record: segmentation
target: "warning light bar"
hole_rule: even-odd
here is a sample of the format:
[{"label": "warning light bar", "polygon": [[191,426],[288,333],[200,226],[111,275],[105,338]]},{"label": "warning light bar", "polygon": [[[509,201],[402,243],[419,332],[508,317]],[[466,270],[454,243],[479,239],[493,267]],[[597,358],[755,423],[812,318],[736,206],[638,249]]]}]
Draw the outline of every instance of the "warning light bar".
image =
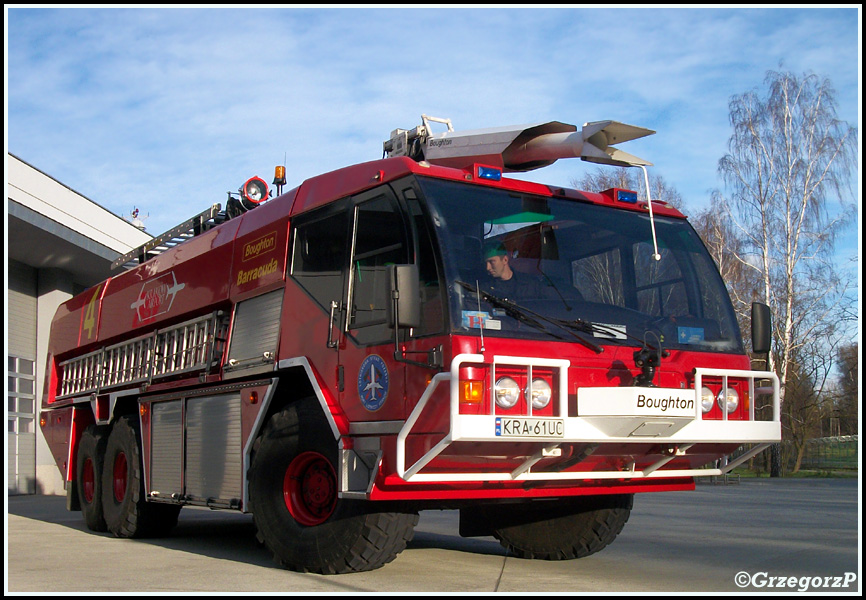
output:
[{"label": "warning light bar", "polygon": [[502,170],[494,167],[479,165],[475,165],[475,174],[478,179],[484,179],[492,181],[500,181],[502,177]]},{"label": "warning light bar", "polygon": [[638,195],[636,191],[618,188],[610,188],[600,192],[600,193],[613,201],[618,202],[632,204],[638,204]]},{"label": "warning light bar", "polygon": [[638,199],[636,192],[628,190],[616,190],[616,200],[620,202],[624,202],[629,203],[636,204]]}]

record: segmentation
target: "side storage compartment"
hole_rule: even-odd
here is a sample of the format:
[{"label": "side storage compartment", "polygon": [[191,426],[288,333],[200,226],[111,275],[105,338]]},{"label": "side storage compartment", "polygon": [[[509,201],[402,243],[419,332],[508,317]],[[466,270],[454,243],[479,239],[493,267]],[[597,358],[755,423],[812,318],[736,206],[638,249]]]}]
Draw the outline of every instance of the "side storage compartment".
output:
[{"label": "side storage compartment", "polygon": [[175,400],[166,402],[154,403],[152,407],[151,452],[151,475],[150,486],[151,494],[160,497],[180,498],[183,494],[182,471],[183,443],[183,400]]},{"label": "side storage compartment", "polygon": [[242,496],[242,460],[240,392],[221,395],[188,398],[186,409],[186,458],[185,462],[186,498],[195,501],[224,504],[232,508],[239,507]]},{"label": "side storage compartment", "polygon": [[280,317],[284,289],[279,289],[238,303],[235,315],[225,369],[226,377],[246,375],[255,372],[272,371],[275,360],[280,328]]},{"label": "side storage compartment", "polygon": [[181,501],[185,503],[232,508],[240,508],[243,489],[243,474],[241,392],[233,390],[225,393],[212,393],[150,402],[150,426],[149,463],[149,495],[152,500]]}]

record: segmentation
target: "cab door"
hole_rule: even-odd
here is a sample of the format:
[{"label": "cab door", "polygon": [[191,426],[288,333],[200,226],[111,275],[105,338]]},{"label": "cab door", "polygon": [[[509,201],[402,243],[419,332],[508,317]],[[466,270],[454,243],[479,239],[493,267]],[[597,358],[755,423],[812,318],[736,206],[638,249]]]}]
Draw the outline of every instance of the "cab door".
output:
[{"label": "cab door", "polygon": [[388,319],[391,286],[388,278],[388,265],[409,263],[410,257],[409,229],[402,210],[390,188],[383,186],[352,198],[352,230],[348,269],[346,271],[346,292],[342,334],[344,338],[339,345],[339,364],[345,381],[340,395],[341,405],[352,422],[376,421],[395,421],[404,419],[405,365],[394,358],[394,331],[390,326]]},{"label": "cab door", "polygon": [[327,394],[329,403],[338,400],[344,381],[339,363],[339,346],[343,340],[342,316],[345,310],[347,272],[352,226],[351,217],[353,209],[351,199],[347,198],[296,216],[292,218],[292,234],[290,271],[285,290],[281,320],[282,324],[279,351],[281,359],[303,359],[307,361]]},{"label": "cab door", "polygon": [[[401,342],[414,359],[427,362],[430,349],[442,348],[443,306],[436,262],[433,257],[432,239],[425,226],[422,235],[418,232],[422,216],[419,200],[410,179],[398,188],[401,200],[397,199],[389,186],[382,186],[293,218],[292,253],[290,279],[299,285],[287,284],[283,311],[283,333],[280,344],[281,358],[306,357],[342,408],[351,422],[392,421],[396,423],[405,419],[421,394],[432,370],[428,367],[395,360],[394,330],[388,321],[388,304],[391,300],[388,265],[416,262],[422,275],[422,309],[424,324],[412,332],[423,337],[419,341],[401,331]],[[407,402],[407,384],[412,388]],[[418,239],[422,240],[422,252],[418,247]]]}]

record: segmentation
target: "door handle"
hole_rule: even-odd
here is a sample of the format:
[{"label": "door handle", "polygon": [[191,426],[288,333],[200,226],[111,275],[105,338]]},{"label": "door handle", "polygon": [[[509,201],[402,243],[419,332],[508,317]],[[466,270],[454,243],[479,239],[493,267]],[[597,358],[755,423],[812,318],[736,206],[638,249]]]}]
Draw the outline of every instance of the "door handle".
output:
[{"label": "door handle", "polygon": [[339,305],[335,300],[330,303],[330,309],[328,331],[327,348],[336,348],[338,344],[338,341],[333,339],[333,325],[334,317]]}]

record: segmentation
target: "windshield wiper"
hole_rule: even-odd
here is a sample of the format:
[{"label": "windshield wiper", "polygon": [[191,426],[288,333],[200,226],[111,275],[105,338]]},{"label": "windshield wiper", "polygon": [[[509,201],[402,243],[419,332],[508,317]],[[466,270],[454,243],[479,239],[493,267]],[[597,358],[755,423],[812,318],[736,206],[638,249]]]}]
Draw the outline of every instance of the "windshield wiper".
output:
[{"label": "windshield wiper", "polygon": [[599,333],[615,337],[621,335],[638,342],[644,347],[656,352],[661,351],[661,356],[665,357],[669,356],[669,351],[661,349],[661,345],[657,348],[645,340],[630,334],[626,330],[604,325],[590,322],[578,318],[573,320],[553,319],[559,324],[568,328],[592,334]]},{"label": "windshield wiper", "polygon": [[567,329],[575,339],[598,354],[604,352],[602,347],[576,334],[572,328],[564,326],[566,322],[544,316],[504,298],[496,296],[460,280],[455,280],[455,282],[473,293],[480,294],[485,301],[494,306],[504,309],[507,315],[526,323],[559,339],[564,339],[555,334],[542,325],[539,320]]}]

